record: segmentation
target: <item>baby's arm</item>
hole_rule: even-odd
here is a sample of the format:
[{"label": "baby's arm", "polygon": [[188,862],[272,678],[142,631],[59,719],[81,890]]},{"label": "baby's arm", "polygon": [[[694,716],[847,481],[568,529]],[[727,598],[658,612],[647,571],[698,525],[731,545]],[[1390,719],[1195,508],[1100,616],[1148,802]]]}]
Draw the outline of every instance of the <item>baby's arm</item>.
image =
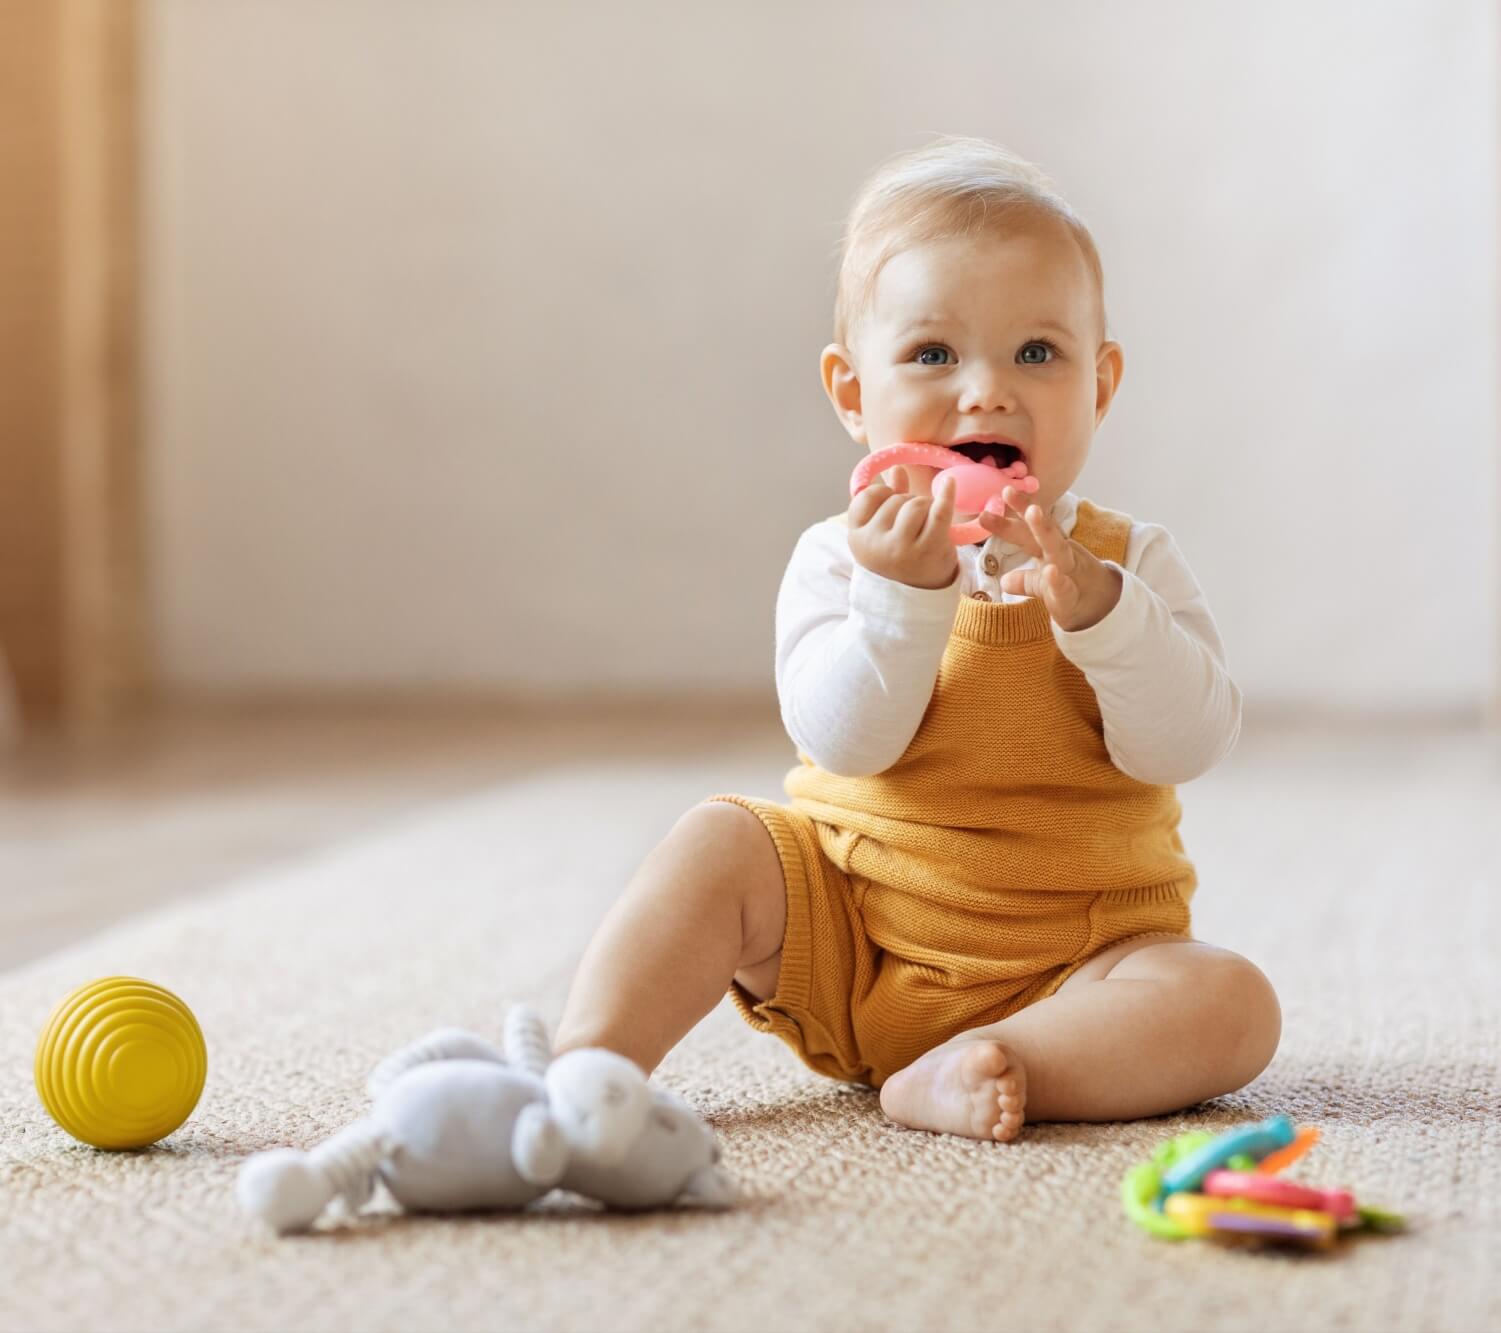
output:
[{"label": "baby's arm", "polygon": [[783,723],[796,746],[824,770],[844,776],[865,776],[883,771],[898,760],[915,735],[930,700],[960,598],[959,579],[941,589],[918,588],[877,575],[856,562],[850,553],[847,530],[838,520],[826,520],[802,533],[784,575],[776,604],[776,681]]},{"label": "baby's arm", "polygon": [[1157,524],[1134,524],[1129,540],[1119,601],[1103,619],[1088,628],[1070,633],[1053,624],[1054,637],[1062,652],[1083,671],[1097,697],[1102,716],[1106,746],[1116,767],[1140,781],[1163,784],[1184,783],[1210,770],[1229,753],[1240,733],[1243,695],[1226,670],[1224,648],[1204,595],[1171,535]]}]

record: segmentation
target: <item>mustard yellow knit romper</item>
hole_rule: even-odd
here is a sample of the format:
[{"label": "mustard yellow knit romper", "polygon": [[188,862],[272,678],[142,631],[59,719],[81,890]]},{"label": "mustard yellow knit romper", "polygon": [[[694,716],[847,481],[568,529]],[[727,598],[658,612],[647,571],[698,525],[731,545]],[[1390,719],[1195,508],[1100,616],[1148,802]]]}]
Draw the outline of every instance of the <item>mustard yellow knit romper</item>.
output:
[{"label": "mustard yellow knit romper", "polygon": [[[790,805],[727,793],[708,798],[745,805],[761,819],[776,844],[786,882],[787,918],[776,994],[762,1002],[734,983],[731,996],[750,1025],[784,1039],[810,1067],[832,1077],[879,1086],[891,1075],[959,1032],[995,1022],[1053,993],[1082,963],[1113,944],[1147,933],[1188,934],[1196,875],[1177,834],[1181,810],[1173,787],[1138,782],[1113,766],[1105,747],[1100,709],[1085,675],[1058,650],[1042,600],[1005,603],[966,598],[960,604],[928,707],[915,736],[897,763],[873,777],[841,777],[820,769],[804,753],[783,783]],[[1100,558],[1124,564],[1131,519],[1081,500],[1072,537]]]}]

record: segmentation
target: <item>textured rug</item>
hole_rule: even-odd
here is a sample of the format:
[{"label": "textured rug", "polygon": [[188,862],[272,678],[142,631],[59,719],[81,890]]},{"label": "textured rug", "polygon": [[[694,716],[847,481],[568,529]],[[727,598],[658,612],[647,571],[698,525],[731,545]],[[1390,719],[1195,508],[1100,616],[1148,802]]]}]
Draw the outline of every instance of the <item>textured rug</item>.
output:
[{"label": "textured rug", "polygon": [[[1501,865],[1494,834],[1501,790],[1493,751],[1371,739],[1330,754],[1307,742],[1246,747],[1212,776],[1183,789],[1185,840],[1201,871],[1196,932],[1258,960],[1284,998],[1284,1044],[1268,1073],[1241,1093],[1175,1116],[1121,1125],[1033,1125],[1014,1146],[906,1131],[885,1120],[873,1094],[820,1079],[722,1005],[675,1050],[658,1075],[713,1121],[745,1200],[735,1212],[604,1216],[558,1194],[535,1215],[433,1219],[382,1213],[280,1241],[245,1226],[233,1200],[234,1171],[246,1153],[279,1144],[310,1146],[364,1111],[363,1076],[386,1051],[441,1023],[498,1033],[504,1006],[525,998],[555,1024],[576,961],[600,912],[682,808],[717,789],[777,795],[782,764],[708,758],[693,766],[602,764],[563,769],[449,804],[369,837],[129,923],[0,979],[0,1329],[598,1329],[1473,1330],[1501,1328],[1501,1079],[1498,1074]],[[1122,1218],[1117,1193],[1122,1173],[1170,1134],[1280,1113],[1323,1126],[1324,1138],[1297,1173],[1408,1213],[1407,1235],[1348,1243],[1329,1255],[1263,1253],[1149,1239]],[[191,1121],[152,1150],[108,1155],[70,1141],[38,1108],[29,1075],[33,1044],[52,1003],[78,983],[109,972],[141,975],[174,989],[195,1009],[210,1046],[208,1086]]]}]

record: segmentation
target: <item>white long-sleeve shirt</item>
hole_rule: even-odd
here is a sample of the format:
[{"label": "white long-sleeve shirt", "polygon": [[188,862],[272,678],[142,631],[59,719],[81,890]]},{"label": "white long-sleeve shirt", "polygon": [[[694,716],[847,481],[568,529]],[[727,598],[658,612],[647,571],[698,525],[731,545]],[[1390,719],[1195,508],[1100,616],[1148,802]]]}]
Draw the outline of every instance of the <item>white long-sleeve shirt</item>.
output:
[{"label": "white long-sleeve shirt", "polygon": [[[876,575],[853,560],[844,522],[825,518],[801,534],[783,577],[775,613],[776,681],[783,724],[796,746],[817,765],[839,776],[879,774],[897,761],[910,743],[928,706],[960,599],[978,594],[1003,603],[1026,600],[999,588],[1004,573],[1037,563],[1027,551],[993,536],[983,543],[957,547],[960,575],[947,589],[920,589]],[[1127,775],[1152,784],[1178,784],[1206,773],[1230,751],[1240,733],[1242,694],[1226,670],[1224,649],[1205,597],[1168,531],[1159,525],[1133,521],[1124,562],[1121,594],[1117,605],[1096,625],[1071,633],[1052,623],[1053,638],[1064,655],[1082,671],[1097,696],[1109,758]],[[1053,506],[1052,516],[1067,534],[1073,533],[1079,496],[1067,491]]]}]

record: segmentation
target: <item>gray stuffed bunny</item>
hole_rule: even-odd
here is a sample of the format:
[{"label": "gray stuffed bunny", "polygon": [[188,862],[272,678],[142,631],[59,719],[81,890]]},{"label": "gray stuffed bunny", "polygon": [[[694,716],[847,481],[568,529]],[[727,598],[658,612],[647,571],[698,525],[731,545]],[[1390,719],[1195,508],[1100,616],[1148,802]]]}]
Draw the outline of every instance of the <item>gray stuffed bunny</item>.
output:
[{"label": "gray stuffed bunny", "polygon": [[684,1199],[722,1207],[733,1201],[734,1189],[716,1166],[719,1150],[712,1133],[683,1101],[649,1085],[637,1066],[615,1053],[594,1049],[574,1051],[550,1062],[546,1029],[533,1011],[519,1005],[507,1016],[505,1056],[481,1037],[460,1029],[442,1029],[391,1055],[376,1068],[367,1084],[375,1102],[370,1114],[305,1154],[288,1148],[257,1154],[243,1163],[236,1186],[243,1210],[280,1232],[308,1229],[335,1198],[352,1213],[369,1201],[377,1175],[404,1208],[427,1211],[519,1209],[560,1185],[619,1208],[646,1209]]},{"label": "gray stuffed bunny", "polygon": [[243,1210],[280,1233],[308,1229],[336,1198],[347,1212],[357,1212],[369,1199],[379,1176],[399,1203],[411,1210],[518,1209],[549,1192],[560,1178],[569,1149],[551,1113],[545,1084],[539,1076],[508,1065],[500,1051],[476,1035],[459,1029],[441,1029],[385,1059],[371,1075],[367,1087],[375,1101],[370,1114],[306,1153],[287,1148],[256,1154],[241,1166],[236,1191]]}]

